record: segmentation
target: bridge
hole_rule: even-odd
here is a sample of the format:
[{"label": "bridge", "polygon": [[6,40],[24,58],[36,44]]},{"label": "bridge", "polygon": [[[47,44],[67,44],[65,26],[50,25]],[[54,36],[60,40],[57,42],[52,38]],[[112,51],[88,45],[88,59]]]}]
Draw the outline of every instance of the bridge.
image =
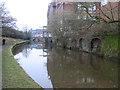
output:
[{"label": "bridge", "polygon": [[[100,52],[100,48],[102,47],[103,42],[103,38],[101,37],[80,37],[78,38],[72,39],[67,41],[67,44],[65,48],[74,49],[75,49],[87,52],[92,52],[95,53],[93,52],[98,53]],[[57,43],[56,42],[57,46],[63,46],[60,44],[63,44],[59,41],[56,41]]]},{"label": "bridge", "polygon": [[47,30],[47,26],[43,26],[43,28],[41,29],[32,30],[31,33],[32,31],[32,40],[36,42],[37,42],[41,41],[46,43],[47,45],[49,42],[53,42],[52,41],[51,37],[52,38],[51,32]]}]

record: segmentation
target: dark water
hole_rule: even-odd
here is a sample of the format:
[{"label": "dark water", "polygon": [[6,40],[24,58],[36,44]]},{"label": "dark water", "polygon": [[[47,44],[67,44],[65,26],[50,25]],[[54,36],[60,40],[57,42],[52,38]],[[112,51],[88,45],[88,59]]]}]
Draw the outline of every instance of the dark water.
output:
[{"label": "dark water", "polygon": [[28,43],[30,44],[25,44],[18,46],[14,49],[14,57],[23,69],[28,73],[31,78],[41,86],[44,88],[87,88],[117,88],[118,86],[118,64],[115,62],[111,62],[113,61],[103,59],[87,53],[71,51],[70,50],[66,50],[59,48],[44,48],[46,47],[42,44],[32,44]]}]

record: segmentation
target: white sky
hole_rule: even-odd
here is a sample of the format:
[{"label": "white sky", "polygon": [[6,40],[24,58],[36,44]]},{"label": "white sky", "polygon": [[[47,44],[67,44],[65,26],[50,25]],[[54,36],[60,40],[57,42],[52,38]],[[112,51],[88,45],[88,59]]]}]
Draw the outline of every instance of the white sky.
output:
[{"label": "white sky", "polygon": [[26,25],[30,28],[36,29],[41,27],[42,26],[48,25],[47,24],[47,15],[48,3],[52,2],[50,1],[52,0],[1,0],[6,2],[6,6],[10,12],[11,16],[17,19],[17,25],[20,29],[21,28],[25,25],[28,24]]}]

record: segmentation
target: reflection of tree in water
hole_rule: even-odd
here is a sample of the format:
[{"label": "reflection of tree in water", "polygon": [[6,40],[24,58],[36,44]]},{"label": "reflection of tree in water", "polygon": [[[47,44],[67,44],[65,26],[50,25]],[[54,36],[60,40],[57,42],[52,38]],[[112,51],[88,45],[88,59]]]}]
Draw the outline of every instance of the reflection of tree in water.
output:
[{"label": "reflection of tree in water", "polygon": [[23,52],[24,48],[25,48],[30,46],[28,44],[30,43],[23,43],[21,44],[16,45],[12,50],[14,56],[15,55],[21,52]]},{"label": "reflection of tree in water", "polygon": [[13,55],[15,55],[23,51],[24,47],[24,45],[15,45],[17,46],[12,49]]},{"label": "reflection of tree in water", "polygon": [[101,64],[100,60],[101,62],[100,58],[97,57],[93,55],[91,55],[90,59],[91,57],[90,62],[91,65],[95,70],[99,70],[101,67],[100,63]]},{"label": "reflection of tree in water", "polygon": [[28,45],[24,46],[23,55],[23,56],[27,58],[29,56],[30,52],[33,48],[38,49],[42,49],[44,47],[42,46],[44,45],[40,44],[36,43],[38,44],[30,42]]},{"label": "reflection of tree in water", "polygon": [[26,46],[25,47],[22,53],[24,57],[26,57],[27,58],[30,54],[31,49]]}]

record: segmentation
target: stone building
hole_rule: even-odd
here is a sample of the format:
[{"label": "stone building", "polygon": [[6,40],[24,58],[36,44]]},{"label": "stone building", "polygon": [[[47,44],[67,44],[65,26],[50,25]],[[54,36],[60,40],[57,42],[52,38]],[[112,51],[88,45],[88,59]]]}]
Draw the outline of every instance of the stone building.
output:
[{"label": "stone building", "polygon": [[68,0],[54,0],[49,4],[48,9],[48,16],[47,14],[48,20],[48,32],[49,30],[52,32],[54,41],[56,41],[58,45],[69,48],[73,47],[74,48],[78,48],[84,51],[98,51],[102,44],[102,39],[100,36],[101,33],[108,32],[108,30],[110,31],[117,32],[118,29],[117,28],[116,24],[107,24],[102,21],[101,20],[98,25],[98,23],[93,23],[98,19],[94,18],[94,17],[98,16],[107,21],[110,20],[118,20],[119,16],[118,11],[118,2],[113,2],[107,3],[109,2],[103,3],[105,4],[99,2],[95,3],[90,3],[72,2],[68,2]]}]

